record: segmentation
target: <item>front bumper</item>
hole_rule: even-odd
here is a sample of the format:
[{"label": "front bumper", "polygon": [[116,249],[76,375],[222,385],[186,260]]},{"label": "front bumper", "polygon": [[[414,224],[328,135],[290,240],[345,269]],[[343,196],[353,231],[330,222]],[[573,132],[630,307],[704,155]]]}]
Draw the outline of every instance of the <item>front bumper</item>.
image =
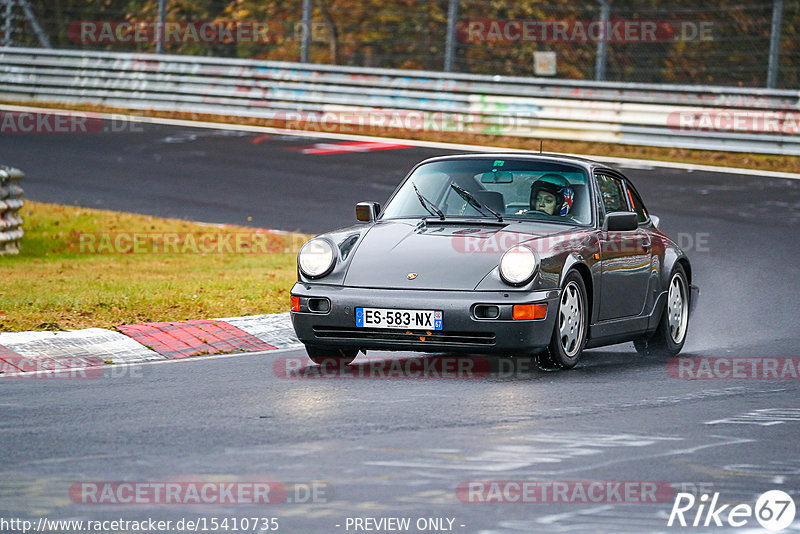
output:
[{"label": "front bumper", "polygon": [[[502,292],[370,289],[297,282],[290,293],[300,299],[300,311],[292,311],[291,318],[297,336],[302,343],[324,347],[353,348],[368,350],[404,350],[426,352],[510,353],[537,352],[548,345],[552,336],[560,291],[554,290],[527,292],[510,291]],[[355,327],[355,311],[356,307],[443,310],[443,329],[438,331],[362,328]],[[512,320],[513,304],[548,303],[547,318],[539,320]],[[499,316],[493,319],[485,319],[476,317],[476,305],[498,306]],[[328,299],[331,309],[316,305],[321,301],[315,299]]]}]

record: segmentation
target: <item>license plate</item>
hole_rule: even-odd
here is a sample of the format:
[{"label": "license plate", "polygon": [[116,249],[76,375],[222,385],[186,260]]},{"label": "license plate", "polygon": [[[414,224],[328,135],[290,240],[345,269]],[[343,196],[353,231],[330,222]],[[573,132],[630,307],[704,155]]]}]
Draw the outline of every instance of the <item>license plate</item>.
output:
[{"label": "license plate", "polygon": [[372,308],[355,308],[356,327],[412,329],[442,330],[443,312],[434,310],[415,310]]}]

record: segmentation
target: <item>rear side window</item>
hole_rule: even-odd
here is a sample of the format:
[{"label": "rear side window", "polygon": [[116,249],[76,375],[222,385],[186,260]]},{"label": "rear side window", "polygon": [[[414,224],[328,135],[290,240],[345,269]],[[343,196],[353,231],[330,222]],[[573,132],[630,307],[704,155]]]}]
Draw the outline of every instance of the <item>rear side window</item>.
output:
[{"label": "rear side window", "polygon": [[632,207],[633,211],[637,213],[638,222],[642,223],[647,220],[648,216],[646,209],[641,199],[636,191],[628,183],[627,192],[629,201]]}]

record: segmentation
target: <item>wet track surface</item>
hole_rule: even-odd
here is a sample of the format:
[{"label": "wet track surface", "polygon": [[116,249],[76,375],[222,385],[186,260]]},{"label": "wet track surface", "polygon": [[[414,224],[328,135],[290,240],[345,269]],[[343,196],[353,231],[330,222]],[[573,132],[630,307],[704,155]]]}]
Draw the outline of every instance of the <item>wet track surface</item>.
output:
[{"label": "wet track surface", "polygon": [[[200,359],[190,362],[139,366],[136,375],[85,381],[2,381],[0,444],[8,454],[0,469],[0,511],[4,516],[91,519],[273,516],[280,518],[282,532],[346,532],[346,517],[452,518],[454,532],[666,532],[672,497],[656,503],[580,502],[512,504],[462,503],[455,489],[466,481],[658,481],[692,492],[720,493],[720,503],[753,503],[761,492],[780,488],[796,498],[800,492],[800,381],[788,380],[686,380],[670,377],[666,360],[638,357],[630,343],[588,351],[576,370],[553,373],[532,369],[526,361],[498,363],[490,376],[463,380],[419,379],[282,379],[277,372],[287,357],[303,357],[303,350]],[[315,233],[351,222],[356,201],[384,201],[408,169],[419,160],[446,151],[412,148],[357,153],[304,154],[322,140],[148,125],[139,133],[82,135],[0,136],[0,162],[23,168],[28,199]],[[800,338],[796,306],[800,275],[796,230],[800,217],[800,181],[654,168],[619,168],[635,181],[651,213],[661,216],[661,227],[687,249],[701,296],[682,355],[756,358],[797,357]],[[263,506],[77,505],[69,502],[68,489],[78,481],[137,481],[210,480],[271,480],[286,483],[327,482],[327,502]],[[759,527],[752,517],[746,527]]]}]

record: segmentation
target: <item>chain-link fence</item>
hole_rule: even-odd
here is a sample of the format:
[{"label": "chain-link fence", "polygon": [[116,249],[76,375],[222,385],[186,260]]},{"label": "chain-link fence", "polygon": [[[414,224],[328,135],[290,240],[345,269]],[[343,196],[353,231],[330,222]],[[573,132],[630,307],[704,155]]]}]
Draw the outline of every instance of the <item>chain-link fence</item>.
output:
[{"label": "chain-link fence", "polygon": [[[800,0],[719,0],[713,4],[696,0],[612,0],[520,2],[489,0],[173,0],[0,0],[2,43],[8,46],[41,46],[72,49],[130,51],[300,61],[303,47],[303,4],[311,5],[308,49],[310,62],[360,66],[441,71],[450,63],[454,72],[629,82],[791,88],[800,88]],[[166,25],[157,24],[162,11]],[[448,25],[448,16],[455,14],[453,25]],[[449,30],[452,46],[447,48]]]}]

